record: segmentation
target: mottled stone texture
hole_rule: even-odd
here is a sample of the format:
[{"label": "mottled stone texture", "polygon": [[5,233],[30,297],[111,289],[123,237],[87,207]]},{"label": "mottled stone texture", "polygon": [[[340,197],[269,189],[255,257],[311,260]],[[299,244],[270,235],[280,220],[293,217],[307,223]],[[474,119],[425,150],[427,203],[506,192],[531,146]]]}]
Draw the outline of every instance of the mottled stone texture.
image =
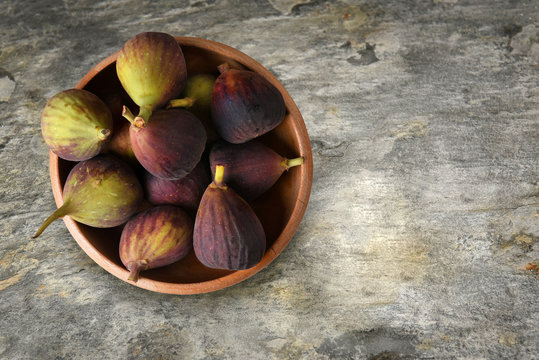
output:
[{"label": "mottled stone texture", "polygon": [[[314,0],[196,1],[1,0],[0,5],[0,123],[0,239],[0,359],[294,359],[533,359],[539,354],[538,255],[539,63],[539,2],[530,0],[324,1]],[[198,296],[170,296],[145,291],[118,280],[90,260],[76,244],[61,221],[54,223],[39,239],[29,239],[44,218],[55,209],[48,176],[47,149],[40,136],[40,113],[48,97],[77,83],[90,68],[118,48],[132,35],[149,30],[212,39],[235,47],[261,62],[283,82],[302,112],[312,141],[315,166],[313,189],[307,213],[293,240],[275,262],[251,279],[223,291]]]}]

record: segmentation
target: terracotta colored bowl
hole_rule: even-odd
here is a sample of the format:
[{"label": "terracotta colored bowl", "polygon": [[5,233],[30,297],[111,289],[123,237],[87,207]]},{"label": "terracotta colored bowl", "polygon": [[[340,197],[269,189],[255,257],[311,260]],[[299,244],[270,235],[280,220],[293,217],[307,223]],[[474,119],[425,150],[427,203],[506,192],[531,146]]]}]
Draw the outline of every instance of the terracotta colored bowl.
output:
[{"label": "terracotta colored bowl", "polygon": [[[175,294],[195,294],[213,291],[225,288],[246,279],[261,270],[277,257],[289,242],[298,228],[307,206],[311,188],[313,172],[312,156],[309,138],[301,114],[289,94],[276,78],[260,64],[238,50],[222,44],[198,38],[184,37],[175,37],[183,50],[188,66],[188,74],[203,73],[213,73],[218,76],[217,66],[226,61],[234,67],[244,68],[257,72],[279,89],[286,103],[287,115],[282,124],[269,133],[263,136],[261,140],[285,157],[293,157],[304,156],[304,165],[288,170],[270,190],[253,204],[253,208],[261,220],[267,235],[267,250],[261,262],[251,269],[239,271],[231,271],[211,269],[206,267],[199,262],[193,252],[181,261],[165,267],[142,272],[139,280],[135,283],[127,280],[128,272],[121,263],[118,250],[121,227],[109,229],[99,229],[80,224],[67,216],[63,218],[68,229],[81,248],[98,264],[116,277],[142,288],[157,292]],[[90,70],[75,88],[90,90],[110,104],[115,95],[123,90],[116,75],[115,64],[118,53],[114,53]],[[60,159],[50,152],[50,174],[55,201],[59,208],[63,203],[62,194],[64,181],[75,163]]]}]

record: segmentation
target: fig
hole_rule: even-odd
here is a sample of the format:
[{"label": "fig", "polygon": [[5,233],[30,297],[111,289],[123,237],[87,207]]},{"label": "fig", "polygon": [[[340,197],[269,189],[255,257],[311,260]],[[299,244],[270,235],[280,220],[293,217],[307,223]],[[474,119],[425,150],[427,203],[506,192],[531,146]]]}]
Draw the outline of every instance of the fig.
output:
[{"label": "fig", "polygon": [[55,220],[66,215],[81,223],[94,227],[103,228],[115,227],[124,223],[137,211],[143,199],[143,190],[133,170],[121,160],[111,155],[102,154],[88,160],[82,161],[75,165],[68,175],[63,190],[63,205],[47,218],[33,237],[37,237]]},{"label": "fig", "polygon": [[201,198],[206,188],[211,181],[207,159],[203,159],[197,165],[189,174],[182,178],[177,180],[167,180],[159,178],[145,171],[143,181],[143,185],[146,197],[149,202],[155,205],[171,204],[179,206],[187,210],[192,214],[196,214]]},{"label": "fig", "polygon": [[227,170],[223,179],[224,183],[233,188],[247,201],[251,201],[257,198],[273,186],[285,171],[295,166],[303,164],[303,157],[289,159],[282,156],[260,141],[255,139],[245,143],[239,144],[231,144],[221,140],[215,143],[212,147],[210,154],[210,166],[213,174],[215,174],[216,165],[224,165]]},{"label": "fig", "polygon": [[247,202],[238,195],[234,190],[223,183],[223,176],[225,169],[222,165],[217,165],[213,182],[209,185],[204,193],[196,216],[193,235],[193,245],[195,253],[200,262],[206,266],[212,268],[234,270],[248,269],[259,263],[265,253],[266,243],[265,232],[259,219]]},{"label": "fig", "polygon": [[215,82],[212,92],[212,101],[211,110],[213,122],[218,134],[225,140],[231,143],[243,143],[267,133],[279,125],[284,119],[286,112],[286,107],[282,96],[276,87],[260,75],[252,71],[231,69],[226,63],[218,67],[221,73]]},{"label": "fig", "polygon": [[213,86],[215,82],[216,78],[214,75],[208,74],[197,74],[187,79],[184,90],[182,94],[182,98],[170,100],[167,105],[167,108],[176,107],[182,107],[197,108],[201,110],[209,112],[211,104]]},{"label": "fig", "polygon": [[125,121],[125,119],[121,119],[124,121],[118,123],[112,136],[110,140],[105,149],[108,152],[110,152],[119,157],[130,165],[134,166],[138,165],[138,162],[131,146],[129,128],[130,130],[130,124]]},{"label": "fig", "polygon": [[130,271],[128,279],[136,282],[141,271],[169,265],[185,257],[192,249],[193,220],[180,208],[172,205],[160,205],[139,213],[129,220],[122,231],[119,248],[120,259],[126,268]]},{"label": "fig", "polygon": [[113,122],[111,113],[105,103],[94,94],[86,90],[70,89],[60,92],[49,99],[42,112],[41,123],[42,135],[49,148],[60,158],[71,161],[81,161],[89,159],[100,153],[112,134]]},{"label": "fig", "polygon": [[203,124],[206,130],[208,141],[212,142],[218,138],[211,119],[211,107],[212,91],[216,78],[213,74],[198,74],[187,78],[186,85],[180,99],[176,99],[172,100],[168,103],[167,108],[178,107],[185,107],[195,115]]},{"label": "fig", "polygon": [[[131,146],[136,157],[140,164],[151,174],[162,179],[173,180],[179,179],[190,173],[200,160],[206,144],[206,133],[203,125],[192,113],[183,109],[155,110],[146,127],[138,127],[133,124],[129,128]],[[124,116],[134,122],[133,115],[124,106]]]},{"label": "fig", "polygon": [[185,59],[180,46],[173,36],[165,33],[155,32],[145,32],[136,35],[127,41],[120,50],[116,62],[116,71],[122,86],[136,104],[140,107],[138,115],[135,119],[137,126],[144,127],[155,109],[162,107],[170,100],[179,95],[184,87],[187,76]]}]

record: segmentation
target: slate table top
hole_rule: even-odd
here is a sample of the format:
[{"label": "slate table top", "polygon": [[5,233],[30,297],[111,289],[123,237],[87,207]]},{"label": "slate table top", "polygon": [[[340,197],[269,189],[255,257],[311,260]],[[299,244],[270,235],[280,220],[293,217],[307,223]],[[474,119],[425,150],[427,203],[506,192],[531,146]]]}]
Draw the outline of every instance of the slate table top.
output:
[{"label": "slate table top", "polygon": [[[0,3],[0,193],[0,359],[533,359],[539,356],[538,254],[539,56],[539,3],[530,0],[498,1],[435,0],[431,1],[205,0],[176,1],[4,0]],[[40,113],[48,98],[60,91],[74,86],[89,69],[116,50],[130,37],[142,31],[161,31],[184,36],[197,36],[231,45],[260,62],[282,82],[302,112],[312,143],[315,170],[310,203],[297,233],[282,254],[264,270],[244,282],[218,292],[189,296],[161,295],[126,284],[100,268],[78,247],[61,220],[54,223],[39,239],[30,236],[55,208],[48,173],[48,149],[41,137]]]}]

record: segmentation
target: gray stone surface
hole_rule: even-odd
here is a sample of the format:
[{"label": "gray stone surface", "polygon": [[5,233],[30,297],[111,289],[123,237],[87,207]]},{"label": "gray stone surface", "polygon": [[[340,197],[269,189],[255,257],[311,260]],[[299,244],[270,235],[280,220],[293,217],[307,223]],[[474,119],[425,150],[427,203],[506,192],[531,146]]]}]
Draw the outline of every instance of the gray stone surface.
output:
[{"label": "gray stone surface", "polygon": [[[538,265],[539,47],[539,6],[536,1],[444,0],[422,1],[321,1],[317,0],[185,1],[1,0],[0,5],[0,184],[0,359],[488,359],[532,359],[538,357],[539,281],[534,265]],[[58,91],[74,86],[90,68],[122,45],[131,35],[149,30],[212,39],[235,47],[261,62],[280,79],[301,109],[312,141],[315,169],[311,199],[300,229],[284,252],[267,268],[245,282],[219,292],[193,296],[169,296],[142,290],[109,275],[84,254],[59,220],[39,238],[29,239],[44,218],[55,209],[48,176],[47,149],[40,136],[40,113],[47,99]]]}]

